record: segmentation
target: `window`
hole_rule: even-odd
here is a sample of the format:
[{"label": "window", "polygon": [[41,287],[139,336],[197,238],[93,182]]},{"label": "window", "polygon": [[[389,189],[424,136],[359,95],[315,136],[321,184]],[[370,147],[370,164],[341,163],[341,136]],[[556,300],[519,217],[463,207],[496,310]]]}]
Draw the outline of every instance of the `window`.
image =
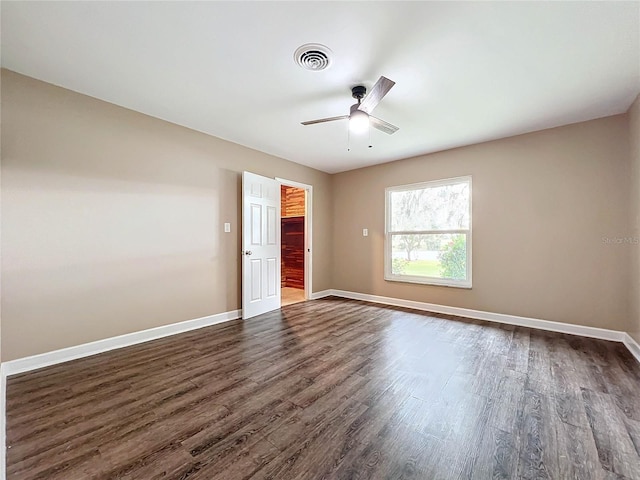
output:
[{"label": "window", "polygon": [[471,288],[471,176],[386,188],[385,268],[385,280]]}]

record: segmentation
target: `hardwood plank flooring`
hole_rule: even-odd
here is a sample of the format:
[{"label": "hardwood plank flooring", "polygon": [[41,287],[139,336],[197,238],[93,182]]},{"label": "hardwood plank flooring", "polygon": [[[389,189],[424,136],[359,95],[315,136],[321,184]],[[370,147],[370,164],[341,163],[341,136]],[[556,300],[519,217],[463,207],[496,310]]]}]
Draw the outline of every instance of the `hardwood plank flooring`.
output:
[{"label": "hardwood plank flooring", "polygon": [[247,321],[234,321],[10,377],[7,384],[7,478],[11,480],[158,479],[489,479],[640,479],[640,367],[622,344],[329,297],[321,300],[299,303]]}]

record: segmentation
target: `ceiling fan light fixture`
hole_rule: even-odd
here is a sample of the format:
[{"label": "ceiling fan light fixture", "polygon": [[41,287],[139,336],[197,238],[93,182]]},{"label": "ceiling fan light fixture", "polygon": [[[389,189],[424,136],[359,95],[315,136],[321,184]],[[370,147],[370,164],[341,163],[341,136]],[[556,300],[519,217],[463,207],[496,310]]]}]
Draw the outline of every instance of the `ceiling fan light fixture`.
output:
[{"label": "ceiling fan light fixture", "polygon": [[354,109],[351,113],[349,117],[349,128],[351,132],[355,134],[359,134],[366,133],[369,127],[369,115],[365,112],[360,110]]},{"label": "ceiling fan light fixture", "polygon": [[371,115],[372,111],[395,84],[396,83],[381,75],[368,94],[365,86],[361,85],[357,85],[351,88],[352,97],[356,99],[358,103],[351,105],[349,115],[342,115],[301,122],[302,125],[311,125],[348,119],[349,121],[349,132],[356,134],[360,134],[370,132],[369,128],[372,127],[387,134],[394,134],[399,128],[381,119]]}]

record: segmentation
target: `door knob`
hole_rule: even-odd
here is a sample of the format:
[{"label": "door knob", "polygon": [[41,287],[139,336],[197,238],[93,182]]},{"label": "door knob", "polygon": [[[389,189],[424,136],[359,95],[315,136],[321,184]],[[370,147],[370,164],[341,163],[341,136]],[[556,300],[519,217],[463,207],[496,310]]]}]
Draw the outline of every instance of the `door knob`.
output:
[{"label": "door knob", "polygon": [[244,254],[248,256],[252,255],[252,252],[250,251],[245,251]]}]

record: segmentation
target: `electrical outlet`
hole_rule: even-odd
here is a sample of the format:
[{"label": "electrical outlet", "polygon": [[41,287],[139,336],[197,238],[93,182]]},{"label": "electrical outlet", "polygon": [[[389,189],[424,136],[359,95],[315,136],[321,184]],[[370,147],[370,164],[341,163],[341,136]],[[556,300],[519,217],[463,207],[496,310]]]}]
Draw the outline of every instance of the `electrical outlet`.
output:
[{"label": "electrical outlet", "polygon": [[224,223],[224,231],[225,233],[229,233],[231,232],[231,228],[230,223]]},{"label": "electrical outlet", "polygon": [[364,228],[362,232],[363,236],[366,237],[368,236],[368,229],[366,228]]}]

